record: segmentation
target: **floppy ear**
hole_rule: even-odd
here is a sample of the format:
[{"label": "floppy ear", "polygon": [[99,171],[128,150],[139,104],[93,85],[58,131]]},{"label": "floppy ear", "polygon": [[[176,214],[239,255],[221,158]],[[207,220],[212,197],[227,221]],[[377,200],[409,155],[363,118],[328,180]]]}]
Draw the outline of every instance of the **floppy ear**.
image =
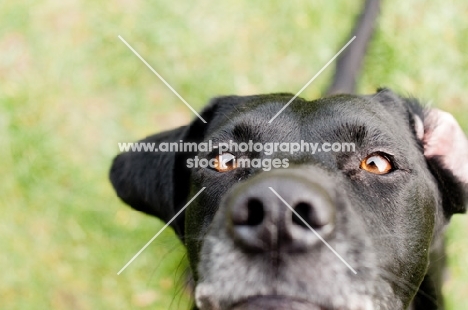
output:
[{"label": "floppy ear", "polygon": [[[110,172],[110,180],[118,196],[126,203],[135,209],[157,217],[167,222],[181,209],[188,200],[190,192],[190,169],[186,167],[186,159],[195,156],[195,152],[170,152],[130,151],[118,155],[114,160]],[[157,147],[163,142],[169,143],[182,141],[200,143],[204,138],[208,127],[213,125],[215,117],[220,114],[224,116],[228,109],[238,102],[241,97],[232,96],[213,99],[201,114],[207,124],[196,118],[191,124],[150,136],[137,143],[153,143]],[[184,214],[180,214],[171,224],[178,236],[183,240],[184,232]]]},{"label": "floppy ear", "polygon": [[[162,153],[146,151],[138,152],[129,151],[118,155],[114,160],[110,172],[110,180],[118,196],[126,203],[135,209],[158,217],[166,222],[171,219],[171,215],[175,214],[173,199],[176,187],[184,187],[184,180],[175,180],[173,170],[175,159],[175,153]],[[181,140],[186,132],[186,127],[180,127],[173,130],[150,136],[137,142],[139,143],[153,143],[157,146],[162,142],[173,142]],[[173,226],[179,236],[183,233],[183,217],[175,220]]]},{"label": "floppy ear", "polygon": [[415,125],[417,134],[423,143],[424,149],[424,154],[431,169],[439,184],[439,188],[443,195],[443,202],[446,215],[449,216],[455,213],[462,213],[466,211],[468,200],[468,140],[460,126],[452,115],[446,112],[436,109],[427,109],[423,115],[424,119],[422,126],[420,120],[416,120]]}]

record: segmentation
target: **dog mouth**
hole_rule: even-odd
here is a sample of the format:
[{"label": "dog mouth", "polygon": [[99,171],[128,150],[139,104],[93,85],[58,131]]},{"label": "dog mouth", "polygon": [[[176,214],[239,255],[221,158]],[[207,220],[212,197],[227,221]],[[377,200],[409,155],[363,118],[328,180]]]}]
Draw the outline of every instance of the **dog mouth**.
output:
[{"label": "dog mouth", "polygon": [[304,300],[283,296],[252,296],[240,301],[233,304],[228,310],[277,310],[283,309],[298,310],[332,310],[332,308],[326,308],[309,302]]},{"label": "dog mouth", "polygon": [[329,303],[318,303],[307,300],[289,296],[273,295],[257,295],[255,296],[251,296],[232,303],[228,306],[219,306],[219,304],[215,306],[213,303],[205,303],[199,308],[203,310],[282,310],[286,309],[291,310],[370,310],[374,309],[369,299],[364,297],[350,301],[345,303],[347,305],[332,305]]}]

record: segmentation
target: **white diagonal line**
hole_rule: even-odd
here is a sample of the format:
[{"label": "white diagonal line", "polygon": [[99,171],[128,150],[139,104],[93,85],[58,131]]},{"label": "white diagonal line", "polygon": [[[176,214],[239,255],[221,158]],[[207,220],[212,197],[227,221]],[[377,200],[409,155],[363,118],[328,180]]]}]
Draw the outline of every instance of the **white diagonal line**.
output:
[{"label": "white diagonal line", "polygon": [[171,86],[171,85],[164,80],[165,79],[149,65],[138,52],[137,52],[119,35],[118,37],[135,55],[153,72],[170,90],[188,107],[193,113],[197,115],[199,119],[203,121],[204,123],[208,123],[192,108],[192,106],[187,103]]},{"label": "white diagonal line", "polygon": [[288,207],[315,235],[333,252],[354,274],[357,274],[357,272],[339,255],[322,237],[304,220],[287,202],[271,187],[268,188]]},{"label": "white diagonal line", "polygon": [[331,59],[325,65],[322,69],[305,84],[293,98],[289,100],[285,106],[278,112],[277,113],[268,123],[270,123],[289,106],[291,102],[295,100],[302,92],[305,88],[306,88],[324,71],[342,52],[345,49],[355,40],[356,36],[353,36],[343,48]]},{"label": "white diagonal line", "polygon": [[175,220],[196,198],[206,187],[203,187],[197,194],[193,196],[191,200],[187,202],[187,204],[169,221],[167,223],[164,227],[160,229],[158,233],[150,240],[143,247],[140,251],[135,254],[132,258],[117,274],[118,276],[122,272],[140,255],[157,237]]}]

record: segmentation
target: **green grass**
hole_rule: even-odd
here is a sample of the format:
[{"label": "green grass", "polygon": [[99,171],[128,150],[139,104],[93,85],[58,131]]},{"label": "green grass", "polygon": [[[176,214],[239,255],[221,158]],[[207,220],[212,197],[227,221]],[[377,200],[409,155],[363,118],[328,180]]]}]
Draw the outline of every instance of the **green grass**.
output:
[{"label": "green grass", "polygon": [[[186,309],[190,304],[182,286],[186,264],[183,248],[170,230],[165,231],[120,277],[115,274],[154,234],[162,225],[159,221],[131,210],[117,199],[106,177],[112,158],[118,153],[117,142],[133,141],[149,134],[186,123],[194,116],[131,52],[116,36],[121,35],[198,111],[211,96],[223,94],[248,94],[281,91],[297,92],[343,44],[361,3],[354,1],[298,1],[293,4],[283,1],[258,2],[233,0],[219,2],[197,1],[177,2],[120,0],[116,1],[0,1],[0,174],[2,178],[0,189],[0,263],[2,274],[0,297],[1,309],[168,309]],[[397,0],[385,2],[378,32],[372,44],[359,88],[364,93],[383,85],[424,98],[453,113],[468,132],[468,105],[465,98],[468,81],[467,34],[468,22],[462,12],[468,12],[468,2],[460,0],[448,1]],[[444,288],[449,309],[461,309],[468,301],[468,247],[466,243],[468,217],[456,216],[448,234],[448,250],[451,275]],[[319,98],[333,71],[327,69],[302,95],[307,98]]]}]

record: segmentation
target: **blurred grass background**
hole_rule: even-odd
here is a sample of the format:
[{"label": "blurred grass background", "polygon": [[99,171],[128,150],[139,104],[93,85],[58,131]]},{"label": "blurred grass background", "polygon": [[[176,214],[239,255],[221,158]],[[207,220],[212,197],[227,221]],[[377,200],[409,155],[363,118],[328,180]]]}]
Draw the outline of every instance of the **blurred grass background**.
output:
[{"label": "blurred grass background", "polygon": [[[115,1],[67,0],[35,1],[0,1],[0,267],[2,274],[0,284],[0,309],[188,309],[189,303],[183,284],[183,271],[186,267],[184,250],[171,231],[167,229],[120,277],[115,274],[154,234],[162,225],[159,221],[131,210],[118,200],[106,178],[112,158],[118,153],[117,142],[133,141],[149,134],[186,123],[194,116],[142,63],[116,36],[121,35],[194,107],[199,111],[211,96],[226,94],[248,94],[286,91],[295,93],[329,60],[345,41],[362,1],[233,1],[161,1],[119,0]],[[384,2],[378,32],[371,46],[359,86],[360,92],[371,93],[379,86],[387,86],[404,94],[415,94],[454,114],[468,132],[468,106],[466,96],[468,77],[468,18],[468,2],[461,0],[446,1],[397,0]],[[449,309],[467,309],[468,299],[468,216],[455,216],[448,233],[449,279],[444,287]],[[331,67],[303,92],[303,97],[312,99],[320,96],[331,76]]]}]

